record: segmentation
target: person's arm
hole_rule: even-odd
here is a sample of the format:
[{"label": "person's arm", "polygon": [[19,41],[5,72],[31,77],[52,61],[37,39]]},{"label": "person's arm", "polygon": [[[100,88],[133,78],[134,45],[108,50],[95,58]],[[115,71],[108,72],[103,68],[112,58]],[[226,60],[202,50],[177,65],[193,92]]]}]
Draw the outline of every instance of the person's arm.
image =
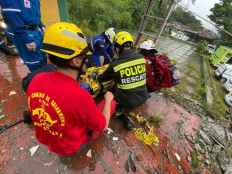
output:
[{"label": "person's arm", "polygon": [[113,94],[111,93],[107,93],[105,96],[105,105],[103,111],[100,110],[97,106],[95,102],[91,96],[86,92],[85,92],[81,98],[82,98],[82,101],[79,103],[78,104],[79,115],[81,115],[85,121],[86,127],[90,130],[91,130],[93,134],[93,138],[95,138],[105,130],[108,126],[110,118],[111,107],[111,103],[113,99]]},{"label": "person's arm", "polygon": [[111,116],[111,111],[112,107],[111,109],[112,104],[111,104],[114,97],[112,93],[111,92],[107,92],[104,96],[105,100],[105,103],[102,113],[105,117],[106,120],[106,124],[105,129],[109,128],[108,127]]},{"label": "person's arm", "polygon": [[110,64],[109,66],[103,74],[98,77],[99,82],[101,82],[108,81],[113,79],[114,73],[113,66]]}]

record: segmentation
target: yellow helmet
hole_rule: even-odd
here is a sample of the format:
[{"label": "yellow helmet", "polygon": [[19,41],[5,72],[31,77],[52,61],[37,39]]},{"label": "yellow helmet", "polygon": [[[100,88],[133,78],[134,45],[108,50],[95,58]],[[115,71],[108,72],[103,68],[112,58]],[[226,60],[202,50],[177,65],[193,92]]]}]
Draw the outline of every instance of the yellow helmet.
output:
[{"label": "yellow helmet", "polygon": [[58,57],[64,59],[71,59],[81,54],[88,46],[86,39],[83,33],[80,28],[78,28],[75,24],[63,22],[59,22],[52,25],[47,28],[44,35],[43,45],[41,50],[47,53]]},{"label": "yellow helmet", "polygon": [[115,41],[118,45],[122,46],[124,43],[131,42],[133,43],[133,37],[130,33],[125,31],[120,31],[122,32],[119,32],[116,34]]}]

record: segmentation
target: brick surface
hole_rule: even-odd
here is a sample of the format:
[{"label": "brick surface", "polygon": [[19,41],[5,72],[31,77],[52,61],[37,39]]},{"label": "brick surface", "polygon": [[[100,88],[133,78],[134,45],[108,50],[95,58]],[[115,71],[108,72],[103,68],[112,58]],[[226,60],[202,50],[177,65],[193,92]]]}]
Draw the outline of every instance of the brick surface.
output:
[{"label": "brick surface", "polygon": [[[115,132],[111,135],[104,135],[90,146],[92,153],[92,158],[87,157],[85,153],[80,156],[76,156],[71,158],[58,158],[55,154],[49,153],[45,147],[41,144],[36,154],[32,157],[30,156],[29,149],[38,143],[34,135],[33,129],[22,124],[15,127],[0,135],[0,174],[57,174],[72,174],[76,173],[85,174],[124,174],[128,173],[125,168],[126,163],[130,153],[134,154],[136,167],[136,174],[156,173],[165,174],[176,174],[189,173],[191,169],[190,164],[186,161],[187,157],[191,152],[191,145],[184,141],[179,134],[180,128],[177,126],[182,123],[181,131],[188,135],[194,136],[201,120],[196,116],[189,114],[181,107],[167,101],[162,96],[158,96],[154,94],[146,104],[135,110],[135,111],[147,117],[158,115],[162,118],[160,129],[155,130],[160,140],[159,145],[150,147],[145,145],[136,138],[132,132],[127,132],[116,118],[111,121],[110,126]],[[0,125],[20,119],[22,113],[26,106],[26,99],[21,90],[21,80],[27,73],[25,66],[21,65],[18,58],[9,57],[0,61],[0,102],[0,110],[6,117],[0,121]],[[15,90],[17,95],[9,96],[10,91]],[[119,137],[119,141],[113,141],[112,137]],[[178,154],[181,158],[179,161],[174,154]]]}]

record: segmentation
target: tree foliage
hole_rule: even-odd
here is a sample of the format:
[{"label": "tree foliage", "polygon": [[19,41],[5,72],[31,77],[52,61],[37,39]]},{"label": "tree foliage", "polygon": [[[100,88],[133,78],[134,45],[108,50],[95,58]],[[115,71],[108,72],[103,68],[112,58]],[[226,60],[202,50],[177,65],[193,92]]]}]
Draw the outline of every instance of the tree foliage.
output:
[{"label": "tree foliage", "polygon": [[196,18],[191,12],[186,11],[181,7],[177,7],[171,19],[173,21],[175,21],[187,26],[194,30],[202,30],[203,28],[201,23],[202,22],[197,19]]},{"label": "tree foliage", "polygon": [[[84,30],[86,34],[92,34],[104,31],[107,27],[114,27],[120,29],[125,29],[131,31],[135,31],[138,29],[141,18],[144,12],[144,8],[147,4],[147,0],[68,0],[69,4],[69,10],[72,22],[74,22],[80,26]],[[172,2],[172,0],[158,0],[160,1],[155,1],[155,5],[154,5],[150,15],[161,17],[165,17]],[[183,21],[183,24],[188,24],[187,20],[188,21],[195,23],[200,24],[194,17],[189,14],[185,13],[181,11],[176,14],[173,20],[179,20]]]},{"label": "tree foliage", "polygon": [[[232,0],[220,0],[220,2],[214,5],[214,6],[211,10],[212,13],[209,17],[215,24],[224,29],[232,33]],[[232,37],[225,33],[226,32],[221,32],[221,44],[223,44],[232,47]]]},{"label": "tree foliage", "polygon": [[[106,28],[112,26],[117,28],[134,29],[138,27],[138,23],[140,19],[143,12],[144,5],[146,1],[145,0],[141,1],[137,0],[109,0],[68,0],[69,3],[71,20],[81,26],[88,30],[88,32],[93,31],[97,32],[102,31]],[[86,28],[88,25],[88,29]]]}]

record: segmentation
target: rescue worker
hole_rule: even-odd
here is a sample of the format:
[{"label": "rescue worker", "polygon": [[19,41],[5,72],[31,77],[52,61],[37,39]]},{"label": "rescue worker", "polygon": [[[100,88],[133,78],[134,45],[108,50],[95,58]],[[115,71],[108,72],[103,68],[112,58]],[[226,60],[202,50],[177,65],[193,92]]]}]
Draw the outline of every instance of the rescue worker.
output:
[{"label": "rescue worker", "polygon": [[[112,59],[114,55],[113,42],[115,37],[115,33],[114,28],[110,28],[106,30],[106,31],[99,35],[95,36],[92,38],[90,38],[90,46],[93,53],[92,58],[92,60],[91,60],[94,65],[98,67],[108,63],[111,62]],[[104,57],[104,60],[101,60],[101,57]]]},{"label": "rescue worker", "polygon": [[158,52],[155,47],[155,43],[151,40],[147,40],[143,42],[139,45],[139,47],[140,53],[144,56],[155,56]]},{"label": "rescue worker", "polygon": [[155,43],[151,40],[147,40],[143,42],[139,45],[139,47],[140,53],[143,55],[146,61],[146,71],[147,87],[149,92],[152,92],[157,91],[163,88],[169,88],[179,84],[180,79],[179,75],[179,71],[177,69],[174,64],[171,63],[170,58],[169,60],[167,56],[157,54],[158,52],[155,47]]},{"label": "rescue worker", "polygon": [[158,80],[162,77],[160,75],[156,76],[155,77],[157,67],[154,66],[156,58],[156,55],[158,52],[155,47],[155,45],[153,41],[151,40],[147,40],[143,42],[139,45],[139,51],[144,57],[146,61],[146,74],[147,84],[148,92],[153,92],[160,89],[160,87],[156,85]]},{"label": "rescue worker", "polygon": [[24,63],[29,69],[31,72],[39,68],[47,63],[44,54],[40,51],[43,35],[43,25],[41,21],[40,6],[40,0],[17,0],[19,1],[11,0],[0,0],[0,5],[2,9],[2,15],[8,27],[8,32],[11,33],[13,40],[12,42],[15,44],[22,59]]},{"label": "rescue worker", "polygon": [[111,92],[107,92],[104,97],[106,99],[97,106],[88,92],[81,88],[79,82],[77,79],[85,70],[85,65],[87,60],[86,55],[88,48],[85,37],[80,29],[76,25],[69,23],[61,22],[52,25],[46,29],[42,49],[47,55],[50,62],[56,66],[55,68],[50,65],[43,66],[43,68],[32,73],[23,80],[23,86],[28,98],[28,106],[31,116],[33,124],[35,127],[36,136],[39,142],[47,146],[50,151],[54,152],[60,156],[71,156],[80,151],[89,143],[97,138],[108,126],[115,104],[113,101],[114,96]]},{"label": "rescue worker", "polygon": [[[127,32],[123,31],[116,34],[115,41],[115,51],[118,56],[118,59],[112,62],[108,68],[104,73],[99,79],[101,81],[107,81],[111,79],[115,81],[116,85],[115,90],[115,96],[116,100],[119,104],[119,108],[126,110],[130,110],[139,106],[145,103],[148,98],[148,94],[146,86],[146,77],[145,60],[142,55],[138,54],[134,48],[133,50],[133,38],[131,34]],[[124,116],[120,116],[123,122],[125,127],[129,130],[133,128],[133,124],[131,123],[129,118]]]}]

